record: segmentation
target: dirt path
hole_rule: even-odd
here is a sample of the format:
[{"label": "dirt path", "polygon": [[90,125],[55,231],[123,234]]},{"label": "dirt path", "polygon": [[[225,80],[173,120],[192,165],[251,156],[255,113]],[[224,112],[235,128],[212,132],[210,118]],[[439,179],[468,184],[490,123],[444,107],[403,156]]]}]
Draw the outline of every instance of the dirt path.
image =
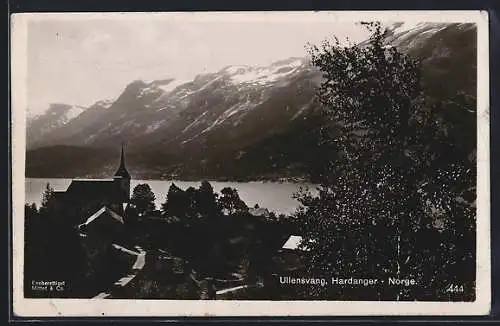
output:
[{"label": "dirt path", "polygon": [[92,299],[105,299],[111,297],[114,291],[118,289],[126,287],[138,274],[144,267],[146,262],[146,253],[140,246],[134,246],[137,251],[133,251],[117,244],[113,244],[113,247],[118,250],[128,254],[137,256],[136,260],[129,273],[125,276],[116,281],[112,287],[105,292],[101,292]]}]

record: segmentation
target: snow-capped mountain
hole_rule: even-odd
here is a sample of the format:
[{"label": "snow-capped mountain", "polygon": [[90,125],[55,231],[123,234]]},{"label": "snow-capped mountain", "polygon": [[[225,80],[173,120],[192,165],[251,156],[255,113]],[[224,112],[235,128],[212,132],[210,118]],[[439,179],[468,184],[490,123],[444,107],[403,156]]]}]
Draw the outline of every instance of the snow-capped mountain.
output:
[{"label": "snow-capped mountain", "polygon": [[[51,137],[37,137],[36,147],[51,145],[55,143],[88,146],[115,145],[125,141],[131,145],[143,143],[186,147],[191,143],[207,142],[207,136],[221,129],[227,129],[232,138],[238,138],[245,128],[254,128],[256,124],[279,127],[279,124],[298,118],[307,107],[311,106],[314,89],[320,81],[318,73],[310,67],[304,58],[289,58],[272,64],[266,67],[230,66],[217,72],[201,75],[190,81],[180,81],[172,79],[155,81],[148,83],[139,80],[130,83],[114,103],[97,103],[84,114],[78,115],[51,129],[46,131]],[[94,118],[88,119],[91,114]]]},{"label": "snow-capped mountain", "polygon": [[84,107],[64,104],[55,103],[50,105],[47,111],[42,115],[35,116],[28,120],[28,124],[27,128],[28,132],[28,144],[31,144],[34,140],[44,138],[46,137],[59,128],[63,126],[80,115],[85,109]]},{"label": "snow-capped mountain", "polygon": [[72,105],[58,103],[50,105],[48,110],[44,114],[35,116],[27,121],[27,144],[28,148],[36,147],[38,144],[58,142],[58,139],[64,134],[65,130],[75,129],[78,125],[78,121],[84,121],[91,123],[93,119],[88,120],[89,116],[97,117],[95,113],[110,107],[113,101],[109,100],[102,100],[97,102],[92,106],[88,108]]},{"label": "snow-capped mountain", "polygon": [[[101,101],[88,108],[77,108],[67,105],[54,105],[43,115],[28,122],[28,145],[39,161],[47,147],[60,145],[79,146],[72,148],[117,148],[125,141],[131,154],[136,153],[136,172],[146,177],[162,177],[166,171],[171,174],[213,174],[217,171],[228,171],[228,165],[236,164],[249,175],[259,166],[270,171],[289,171],[291,166],[301,165],[313,153],[302,150],[306,147],[314,147],[312,134],[320,127],[316,121],[314,94],[322,79],[320,72],[309,64],[308,59],[292,57],[263,67],[241,66],[228,66],[217,72],[202,74],[191,80],[178,80],[170,78],[148,82],[137,80],[127,85],[115,101]],[[426,24],[411,25],[395,24],[387,36],[386,42],[422,59],[424,68],[423,81],[429,94],[438,98],[465,91],[475,97],[475,30],[472,24]],[[56,168],[49,158],[43,158],[48,162],[31,169],[29,154],[27,160],[28,174],[32,176],[54,176]],[[100,169],[98,162],[88,163],[89,175]],[[58,177],[70,173],[59,167],[57,171]]]}]

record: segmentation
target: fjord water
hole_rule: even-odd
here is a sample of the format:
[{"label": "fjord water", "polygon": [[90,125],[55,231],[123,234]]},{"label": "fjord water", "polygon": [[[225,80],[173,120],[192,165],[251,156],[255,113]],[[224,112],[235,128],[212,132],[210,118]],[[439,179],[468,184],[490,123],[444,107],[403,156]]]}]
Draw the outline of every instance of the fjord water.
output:
[{"label": "fjord water", "polygon": [[[220,193],[221,190],[226,187],[236,188],[240,197],[250,208],[257,204],[279,214],[290,214],[296,211],[299,206],[299,202],[291,196],[298,191],[299,187],[305,187],[309,189],[314,193],[316,185],[305,183],[279,182],[228,182],[210,181],[214,191]],[[25,203],[34,203],[39,207],[47,182],[55,191],[65,191],[71,182],[71,179],[65,179],[59,178],[55,179],[27,178],[25,181]],[[179,187],[184,190],[191,186],[197,188],[200,186],[201,182],[189,181],[165,180],[131,180],[131,192],[137,184],[146,183],[150,186],[156,197],[155,203],[158,210],[165,199],[169,188],[173,181]]]}]

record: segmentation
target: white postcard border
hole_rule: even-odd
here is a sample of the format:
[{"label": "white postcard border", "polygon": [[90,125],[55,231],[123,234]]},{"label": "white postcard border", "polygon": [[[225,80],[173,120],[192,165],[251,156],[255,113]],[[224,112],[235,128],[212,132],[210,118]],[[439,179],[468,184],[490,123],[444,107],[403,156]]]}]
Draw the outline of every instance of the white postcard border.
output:
[{"label": "white postcard border", "polygon": [[[483,11],[396,11],[376,12],[361,11],[357,12],[247,12],[230,13],[224,12],[200,13],[40,13],[16,14],[11,16],[11,49],[12,179],[13,245],[12,250],[13,274],[13,310],[16,316],[37,317],[78,316],[84,317],[103,316],[137,316],[160,317],[195,316],[365,316],[388,315],[482,315],[489,313],[491,303],[490,244],[489,109],[489,54],[488,13]],[[198,20],[202,21],[217,20],[297,20],[324,19],[339,22],[371,20],[394,21],[470,22],[477,24],[477,117],[478,121],[477,156],[477,249],[476,302],[384,302],[362,301],[217,301],[163,300],[47,299],[27,299],[23,297],[24,218],[25,180],[25,132],[27,59],[27,21],[40,20],[130,19],[147,19]]]}]

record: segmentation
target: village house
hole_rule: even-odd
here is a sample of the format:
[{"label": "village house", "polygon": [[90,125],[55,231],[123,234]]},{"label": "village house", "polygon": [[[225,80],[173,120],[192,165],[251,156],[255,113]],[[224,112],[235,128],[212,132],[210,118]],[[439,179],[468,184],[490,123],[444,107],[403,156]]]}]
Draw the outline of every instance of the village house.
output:
[{"label": "village house", "polygon": [[119,215],[104,205],[103,207],[96,212],[88,218],[85,222],[78,225],[78,229],[81,235],[85,237],[89,235],[93,237],[97,237],[111,241],[121,241],[122,239],[124,228],[124,221],[123,217]]},{"label": "village house", "polygon": [[270,212],[267,208],[263,208],[256,206],[257,207],[249,208],[248,213],[254,216],[259,217],[263,217],[267,218],[271,216]]},{"label": "village house", "polygon": [[280,249],[274,259],[275,267],[280,271],[285,272],[289,272],[302,270],[304,266],[302,262],[302,257],[304,252],[308,251],[307,246],[301,246],[303,239],[301,236],[294,235],[290,235]]}]

